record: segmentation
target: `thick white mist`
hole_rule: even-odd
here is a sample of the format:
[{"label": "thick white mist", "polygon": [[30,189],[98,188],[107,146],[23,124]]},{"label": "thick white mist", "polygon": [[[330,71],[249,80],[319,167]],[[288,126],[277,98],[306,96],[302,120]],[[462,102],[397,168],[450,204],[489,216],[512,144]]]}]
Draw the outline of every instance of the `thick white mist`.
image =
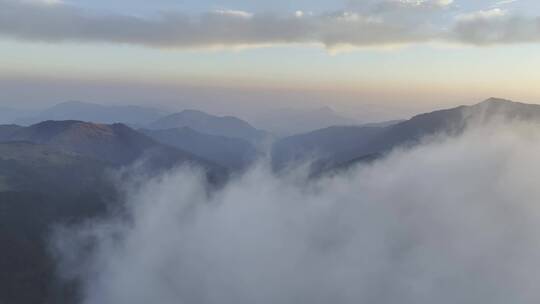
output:
[{"label": "thick white mist", "polygon": [[297,171],[277,176],[261,164],[215,193],[207,195],[201,176],[196,170],[185,168],[145,183],[143,187],[129,189],[128,214],[60,232],[56,240],[66,275],[77,276],[84,284],[84,304],[213,303],[249,304],[254,303],[440,303],[538,303],[540,299],[540,181],[540,128],[536,125],[513,123],[471,129],[456,138],[440,138],[408,150],[395,151],[386,158],[368,166],[360,166],[346,173],[315,181],[307,181],[303,172]]}]

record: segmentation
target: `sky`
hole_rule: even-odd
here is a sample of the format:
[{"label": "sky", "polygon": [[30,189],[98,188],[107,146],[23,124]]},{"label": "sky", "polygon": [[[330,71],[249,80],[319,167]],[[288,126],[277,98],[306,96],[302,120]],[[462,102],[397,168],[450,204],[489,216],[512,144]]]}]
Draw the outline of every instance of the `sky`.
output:
[{"label": "sky", "polygon": [[296,0],[225,0],[217,1],[197,0],[115,0],[0,0],[0,106],[27,108],[42,107],[69,100],[78,100],[108,104],[143,104],[173,108],[193,107],[216,112],[232,114],[274,107],[316,107],[325,105],[353,116],[373,116],[377,118],[396,118],[424,110],[451,105],[475,103],[492,96],[534,103],[540,103],[540,9],[540,2],[533,0]]}]

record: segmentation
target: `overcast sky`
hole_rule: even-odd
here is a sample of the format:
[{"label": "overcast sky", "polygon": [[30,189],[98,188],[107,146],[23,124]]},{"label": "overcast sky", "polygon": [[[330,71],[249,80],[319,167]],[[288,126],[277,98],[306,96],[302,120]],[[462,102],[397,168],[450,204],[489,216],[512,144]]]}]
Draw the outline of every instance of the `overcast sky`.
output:
[{"label": "overcast sky", "polygon": [[[200,93],[213,103],[226,104],[237,98],[238,92],[249,91],[249,106],[257,108],[258,97],[271,91],[280,96],[279,105],[304,106],[326,104],[343,111],[363,112],[366,105],[394,108],[396,114],[446,104],[471,103],[490,96],[498,96],[540,103],[540,90],[536,84],[540,79],[540,2],[533,0],[453,0],[271,0],[225,0],[219,1],[195,0],[115,0],[0,0],[0,85],[6,93],[0,96],[0,105],[39,106],[74,99],[105,103],[157,103],[178,106],[189,97],[189,103],[196,103]],[[306,98],[298,98],[299,92],[305,92]],[[138,91],[135,97],[130,92],[130,88]],[[244,104],[234,100],[240,109]]]}]

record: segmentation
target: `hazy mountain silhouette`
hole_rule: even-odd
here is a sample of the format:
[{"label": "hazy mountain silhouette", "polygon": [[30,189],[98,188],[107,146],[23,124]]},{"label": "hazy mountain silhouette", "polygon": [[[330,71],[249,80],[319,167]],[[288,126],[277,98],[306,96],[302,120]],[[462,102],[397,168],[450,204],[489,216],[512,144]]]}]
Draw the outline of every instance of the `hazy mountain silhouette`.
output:
[{"label": "hazy mountain silhouette", "polygon": [[257,152],[254,146],[247,140],[222,136],[204,134],[187,127],[162,130],[138,130],[161,143],[170,145],[221,165],[233,169],[241,169],[245,168],[255,160],[257,156]]},{"label": "hazy mountain silhouette", "polygon": [[28,117],[36,113],[32,112],[34,111],[26,110],[14,109],[12,108],[0,107],[0,124],[10,124],[14,123],[19,119],[24,117]]},{"label": "hazy mountain silhouette", "polygon": [[345,161],[349,159],[359,151],[366,151],[370,149],[369,142],[383,132],[385,128],[369,127],[354,127],[331,127],[303,134],[287,137],[276,142],[273,147],[272,156],[273,163],[279,167],[284,165],[301,161],[316,161],[322,159],[330,159],[337,163]]},{"label": "hazy mountain silhouette", "polygon": [[268,111],[262,114],[257,116],[257,125],[264,129],[269,131],[279,136],[288,136],[308,132],[315,130],[332,126],[340,126],[359,125],[360,122],[350,118],[345,117],[337,113],[329,107],[321,107],[323,108],[311,109],[295,109],[285,108],[272,111]]},{"label": "hazy mountain silhouette", "polygon": [[238,138],[254,142],[260,141],[262,139],[266,136],[266,132],[256,129],[248,123],[235,117],[229,116],[215,116],[200,111],[192,110],[187,110],[164,117],[148,125],[148,129],[158,130],[162,130],[188,127],[198,132],[213,135],[224,136],[232,138]]},{"label": "hazy mountain silhouette", "polygon": [[397,120],[383,121],[379,122],[367,123],[359,125],[359,126],[366,127],[388,127],[406,121],[406,120],[401,119],[403,120]]},{"label": "hazy mountain silhouette", "polygon": [[416,143],[424,137],[440,133],[453,134],[458,134],[465,128],[468,123],[480,123],[494,119],[513,119],[530,120],[540,122],[540,105],[519,103],[497,98],[492,98],[472,106],[463,106],[421,114],[402,122],[388,126],[378,127],[331,127],[303,134],[287,137],[275,143],[272,150],[273,165],[277,168],[302,160],[312,160],[320,167],[330,167],[339,166],[344,163],[352,163],[356,159],[365,159],[365,156],[374,155],[379,155],[397,146]]},{"label": "hazy mountain silhouette", "polygon": [[164,112],[150,108],[134,106],[107,106],[98,104],[75,101],[71,101],[58,104],[52,107],[42,111],[33,116],[17,119],[15,123],[21,125],[30,125],[49,120],[75,120],[99,123],[123,123],[133,125],[143,125],[152,122],[165,114]]}]

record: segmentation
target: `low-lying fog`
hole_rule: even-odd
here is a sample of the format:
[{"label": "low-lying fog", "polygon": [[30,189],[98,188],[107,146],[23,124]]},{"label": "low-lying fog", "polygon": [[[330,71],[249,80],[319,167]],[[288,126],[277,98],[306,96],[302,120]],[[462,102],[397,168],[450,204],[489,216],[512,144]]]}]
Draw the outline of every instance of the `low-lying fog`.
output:
[{"label": "low-lying fog", "polygon": [[414,148],[397,150],[375,163],[362,165],[337,175],[310,181],[302,169],[295,169],[283,174],[275,174],[262,162],[221,189],[208,195],[203,176],[197,169],[184,167],[144,183],[142,187],[122,185],[128,194],[126,213],[77,226],[58,229],[53,244],[61,262],[61,275],[80,279],[84,287],[83,304],[214,303],[248,304],[257,303],[415,303],[538,303],[540,299],[540,153],[540,126],[514,122],[470,128],[459,137],[436,137]]}]

